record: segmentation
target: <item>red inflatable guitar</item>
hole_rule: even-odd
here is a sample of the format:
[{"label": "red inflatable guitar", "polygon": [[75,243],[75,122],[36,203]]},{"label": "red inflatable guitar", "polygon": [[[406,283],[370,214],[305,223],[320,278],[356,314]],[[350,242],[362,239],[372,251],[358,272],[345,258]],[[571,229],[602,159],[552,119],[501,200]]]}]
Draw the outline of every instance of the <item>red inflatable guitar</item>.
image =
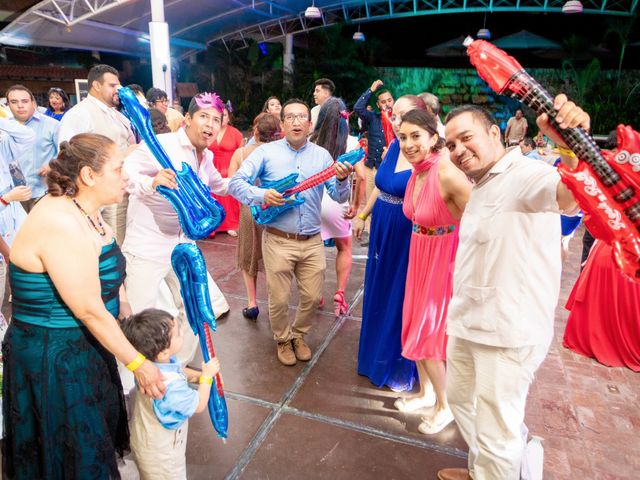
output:
[{"label": "red inflatable guitar", "polygon": [[[618,129],[618,149],[608,152],[601,152],[592,137],[581,128],[564,129],[556,128],[557,132],[580,160],[578,167],[573,171],[561,163],[559,170],[562,180],[572,192],[585,215],[584,220],[592,235],[612,245],[616,265],[630,278],[640,282],[640,134],[632,129],[621,125]],[[467,53],[480,76],[496,93],[508,95],[521,101],[540,114],[545,113],[549,116],[551,125],[556,126],[553,98],[534,78],[530,76],[516,60],[490,43],[482,40],[467,42]]]}]

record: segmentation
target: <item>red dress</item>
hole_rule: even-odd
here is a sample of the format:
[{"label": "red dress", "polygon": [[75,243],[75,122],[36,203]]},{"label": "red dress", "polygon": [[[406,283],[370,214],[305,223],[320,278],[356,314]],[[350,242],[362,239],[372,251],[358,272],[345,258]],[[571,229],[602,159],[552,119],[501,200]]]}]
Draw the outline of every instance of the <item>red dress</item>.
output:
[{"label": "red dress", "polygon": [[570,311],[563,341],[564,346],[580,354],[593,358],[607,366],[625,366],[634,371],[640,372],[640,283],[629,280],[620,273],[613,260],[611,247],[602,241],[596,241],[590,253],[584,269],[578,278],[565,307]]},{"label": "red dress", "polygon": [[402,356],[411,360],[445,360],[447,340],[446,329],[447,310],[453,291],[452,282],[455,258],[459,239],[459,221],[452,216],[439,191],[439,161],[430,167],[418,196],[414,210],[413,200],[416,177],[416,172],[411,176],[406,189],[403,206],[404,215],[413,223],[409,254],[402,322]]},{"label": "red dress", "polygon": [[[208,147],[214,154],[213,163],[223,178],[227,178],[231,159],[234,153],[243,143],[243,136],[241,132],[231,125],[227,125],[225,132],[219,144],[217,139]],[[223,206],[226,213],[225,219],[216,232],[223,232],[231,230],[237,230],[239,225],[239,213],[240,209],[239,202],[231,196],[220,196],[213,194],[211,195]]]}]

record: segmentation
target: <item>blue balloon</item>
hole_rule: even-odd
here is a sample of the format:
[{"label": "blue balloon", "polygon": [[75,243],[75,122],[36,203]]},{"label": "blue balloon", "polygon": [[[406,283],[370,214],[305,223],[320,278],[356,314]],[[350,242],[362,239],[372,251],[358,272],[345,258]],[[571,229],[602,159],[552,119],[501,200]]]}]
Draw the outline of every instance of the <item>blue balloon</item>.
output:
[{"label": "blue balloon", "polygon": [[[211,341],[207,325],[215,331],[216,323],[212,308],[208,287],[207,272],[203,255],[197,245],[189,243],[180,243],[173,250],[171,260],[173,268],[179,280],[181,295],[183,300],[188,321],[199,341],[204,360],[207,363],[212,357],[213,347],[207,343]],[[212,386],[208,407],[210,418],[215,429],[221,438],[227,438],[228,424],[228,412],[220,375]]]},{"label": "blue balloon", "polygon": [[159,142],[152,128],[148,111],[141,105],[133,92],[128,88],[118,88],[119,97],[124,109],[125,114],[145,142],[151,152],[163,168],[173,170],[176,174],[177,189],[170,189],[163,186],[158,186],[157,190],[170,202],[177,213],[180,225],[186,236],[194,241],[206,238],[217,229],[224,220],[226,214],[223,207],[211,196],[209,188],[201,181],[193,170],[187,163],[183,162],[181,170],[177,171],[174,167],[167,154]]}]

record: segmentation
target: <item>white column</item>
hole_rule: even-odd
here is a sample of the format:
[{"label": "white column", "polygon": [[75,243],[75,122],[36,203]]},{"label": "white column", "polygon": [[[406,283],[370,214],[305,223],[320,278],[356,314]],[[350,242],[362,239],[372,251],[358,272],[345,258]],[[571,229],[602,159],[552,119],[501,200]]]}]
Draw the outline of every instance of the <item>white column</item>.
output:
[{"label": "white column", "polygon": [[163,89],[167,94],[170,105],[173,98],[173,91],[171,71],[171,55],[169,45],[169,30],[164,18],[164,0],[150,0],[152,17],[152,21],[149,24],[153,87]]},{"label": "white column", "polygon": [[283,81],[285,88],[292,86],[292,78],[294,71],[294,65],[293,42],[293,34],[285,34],[285,41],[283,57]]}]

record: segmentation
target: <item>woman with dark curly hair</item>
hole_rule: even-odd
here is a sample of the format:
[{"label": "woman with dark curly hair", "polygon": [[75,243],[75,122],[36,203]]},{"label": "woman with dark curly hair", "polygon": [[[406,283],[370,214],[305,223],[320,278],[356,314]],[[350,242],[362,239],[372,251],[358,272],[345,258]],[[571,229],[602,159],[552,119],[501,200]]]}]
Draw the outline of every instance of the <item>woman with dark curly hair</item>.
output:
[{"label": "woman with dark curly hair", "polygon": [[69,98],[63,88],[53,87],[48,90],[48,102],[47,109],[45,112],[46,115],[60,121],[66,112],[71,108],[71,104]]},{"label": "woman with dark curly hair", "polygon": [[125,261],[114,238],[113,232],[100,216],[100,207],[122,201],[127,178],[122,168],[123,161],[112,140],[98,134],[79,134],[61,144],[58,158],[51,162],[47,180],[49,193],[33,209],[15,238],[10,258],[10,278],[13,297],[11,322],[2,346],[4,362],[3,405],[4,435],[4,476],[13,479],[119,478],[115,455],[128,447],[127,419],[122,388],[116,364],[116,358],[133,371],[142,391],[160,399],[165,388],[159,370],[129,343],[120,328],[115,317],[131,314],[123,289]]},{"label": "woman with dark curly hair", "polygon": [[[256,298],[257,271],[263,270],[262,257],[262,228],[257,225],[252,217],[250,209],[247,205],[241,204],[240,209],[239,226],[237,250],[237,266],[242,272],[248,298],[247,307],[242,310],[244,317],[253,320],[257,319],[259,313]],[[237,149],[231,159],[229,169],[229,177],[233,176],[244,160],[256,149],[261,145],[281,138],[280,119],[272,114],[266,113],[261,113],[253,121],[253,142],[241,148]]]}]

